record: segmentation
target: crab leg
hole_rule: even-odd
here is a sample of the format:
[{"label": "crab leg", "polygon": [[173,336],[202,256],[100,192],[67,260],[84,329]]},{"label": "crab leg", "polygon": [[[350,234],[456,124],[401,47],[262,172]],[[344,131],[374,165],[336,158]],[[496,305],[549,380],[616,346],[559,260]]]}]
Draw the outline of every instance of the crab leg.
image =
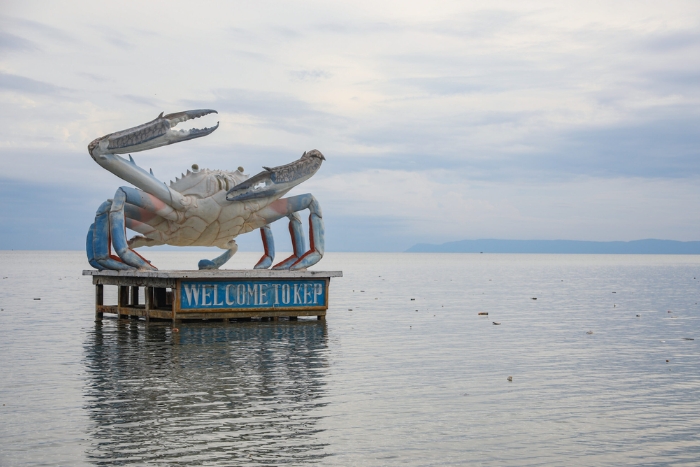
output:
[{"label": "crab leg", "polygon": [[293,254],[281,262],[275,265],[272,269],[287,269],[299,259],[303,254],[305,250],[305,239],[301,219],[298,213],[294,212],[288,215],[290,220],[289,225],[289,229],[292,242]]},{"label": "crab leg", "polygon": [[254,267],[254,269],[266,269],[270,267],[273,261],[275,256],[275,252],[274,239],[269,224],[260,228],[261,235],[264,248],[264,254],[259,261]]},{"label": "crab leg", "polygon": [[[324,226],[320,205],[312,194],[306,194],[287,198],[279,199],[260,211],[260,215],[270,223],[285,216],[290,217],[290,230],[295,254],[273,267],[275,269],[287,269],[295,270],[307,268],[317,263],[322,257],[325,251]],[[301,222],[296,213],[307,208],[310,212],[309,221],[309,230],[310,248],[303,255],[299,256],[304,249],[303,242],[303,234],[301,230]]]},{"label": "crab leg", "polygon": [[218,269],[224,264],[237,252],[238,246],[234,239],[229,242],[232,246],[221,255],[217,257],[212,260],[204,259],[200,260],[198,264],[198,269],[202,270],[205,269]]},{"label": "crab leg", "polygon": [[113,244],[117,253],[123,262],[138,269],[147,270],[152,270],[156,269],[138,254],[129,248],[126,238],[124,207],[126,202],[127,196],[124,190],[120,188],[116,193],[110,209],[109,217],[110,231]]},{"label": "crab leg", "polygon": [[[95,221],[88,234],[92,233],[93,241],[92,259],[101,267],[98,269],[123,270],[133,269],[133,267],[122,262],[119,258],[112,256],[110,250],[111,243],[110,234],[109,217],[112,201],[105,201],[100,207],[96,214]],[[90,261],[90,251],[88,251],[88,258]]]}]

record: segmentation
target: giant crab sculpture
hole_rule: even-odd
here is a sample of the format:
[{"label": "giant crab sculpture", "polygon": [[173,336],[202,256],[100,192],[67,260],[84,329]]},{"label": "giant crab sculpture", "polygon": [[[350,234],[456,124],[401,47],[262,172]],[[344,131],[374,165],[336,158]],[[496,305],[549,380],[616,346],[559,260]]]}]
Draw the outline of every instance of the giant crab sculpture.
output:
[{"label": "giant crab sculpture", "polygon": [[[324,227],[320,205],[311,194],[282,198],[289,191],[315,174],[325,159],[321,152],[313,150],[304,153],[299,160],[283,166],[270,168],[250,178],[240,168],[234,172],[218,170],[201,169],[196,165],[168,186],[137,165],[130,154],[128,160],[117,155],[142,151],[209,135],[218,128],[219,124],[211,128],[184,130],[172,130],[179,123],[217,112],[207,109],[186,111],[160,116],[150,122],[96,139],[88,145],[89,153],[97,163],[120,178],[136,186],[119,188],[114,197],[100,205],[87,236],[86,247],[89,263],[99,270],[152,270],[157,269],[133,249],[143,246],[169,245],[182,246],[215,246],[227,251],[213,260],[200,260],[198,269],[218,269],[238,250],[234,237],[260,228],[265,253],[254,268],[270,268],[275,256],[273,236],[269,224],[285,217],[289,218],[289,228],[292,239],[293,254],[272,268],[298,270],[317,264],[324,254]],[[310,211],[309,226],[310,249],[306,250],[301,220],[298,212],[305,209]],[[140,234],[126,241],[126,227]],[[112,245],[117,254],[112,255]]]}]

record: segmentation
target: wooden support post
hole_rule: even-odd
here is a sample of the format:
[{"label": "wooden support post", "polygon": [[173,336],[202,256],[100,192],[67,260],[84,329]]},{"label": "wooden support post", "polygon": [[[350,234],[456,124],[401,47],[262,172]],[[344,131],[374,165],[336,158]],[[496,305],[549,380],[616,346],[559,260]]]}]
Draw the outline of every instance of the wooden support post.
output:
[{"label": "wooden support post", "polygon": [[122,313],[122,308],[128,306],[129,294],[129,288],[126,286],[118,286],[118,315],[120,319],[126,318],[128,315]]},{"label": "wooden support post", "polygon": [[292,321],[297,321],[298,319],[298,317],[296,316],[289,316],[289,320]]},{"label": "wooden support post", "polygon": [[131,286],[130,289],[130,302],[131,306],[135,306],[139,304],[139,287],[137,286]]},{"label": "wooden support post", "polygon": [[317,320],[321,321],[325,320],[325,315],[318,315],[317,318]]},{"label": "wooden support post", "polygon": [[146,321],[149,322],[150,320],[150,312],[153,308],[153,287],[145,287],[144,290],[145,312]]},{"label": "wooden support post", "polygon": [[97,284],[95,287],[95,319],[100,321],[103,317],[103,312],[99,311],[100,307],[104,305],[104,286],[101,284]]},{"label": "wooden support post", "polygon": [[[172,289],[171,299],[172,321],[173,325],[178,324],[182,321],[177,316],[179,309],[179,295],[178,297],[179,289],[179,280],[178,282],[178,286]],[[162,290],[162,296],[163,304],[165,305],[167,298],[167,293],[166,289],[159,289]]]}]

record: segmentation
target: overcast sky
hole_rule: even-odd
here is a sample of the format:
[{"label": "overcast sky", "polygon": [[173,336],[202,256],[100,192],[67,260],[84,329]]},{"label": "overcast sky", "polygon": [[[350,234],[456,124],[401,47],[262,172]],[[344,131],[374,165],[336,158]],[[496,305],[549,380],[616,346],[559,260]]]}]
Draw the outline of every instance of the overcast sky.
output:
[{"label": "overcast sky", "polygon": [[[201,2],[2,1],[0,12],[0,249],[81,249],[95,209],[125,183],[93,162],[85,148],[94,138],[148,121],[158,114],[205,107],[218,110],[219,129],[208,137],[133,155],[137,163],[167,182],[196,162],[203,167],[235,170],[240,165],[250,174],[297,159],[306,150],[317,148],[328,158],[318,173],[291,194],[313,192],[323,207],[329,251],[401,251],[418,242],[436,243],[477,238],[606,240],[661,239],[700,240],[700,1],[491,1]],[[238,237],[243,250],[261,249],[258,233]],[[280,250],[289,249],[285,223],[274,227]]]}]

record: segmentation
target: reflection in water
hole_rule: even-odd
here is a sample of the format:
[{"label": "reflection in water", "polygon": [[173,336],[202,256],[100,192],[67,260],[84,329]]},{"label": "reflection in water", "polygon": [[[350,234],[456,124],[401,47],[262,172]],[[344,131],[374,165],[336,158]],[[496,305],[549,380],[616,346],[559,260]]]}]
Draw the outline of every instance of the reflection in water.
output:
[{"label": "reflection in water", "polygon": [[88,413],[93,422],[90,435],[93,441],[86,454],[94,463],[141,464],[145,463],[227,465],[246,464],[312,463],[322,459],[324,445],[317,440],[318,408],[323,405],[324,379],[327,372],[327,336],[324,322],[239,323],[230,325],[214,324],[181,324],[180,333],[172,333],[169,326],[106,320],[89,333],[85,344],[86,356]]}]

